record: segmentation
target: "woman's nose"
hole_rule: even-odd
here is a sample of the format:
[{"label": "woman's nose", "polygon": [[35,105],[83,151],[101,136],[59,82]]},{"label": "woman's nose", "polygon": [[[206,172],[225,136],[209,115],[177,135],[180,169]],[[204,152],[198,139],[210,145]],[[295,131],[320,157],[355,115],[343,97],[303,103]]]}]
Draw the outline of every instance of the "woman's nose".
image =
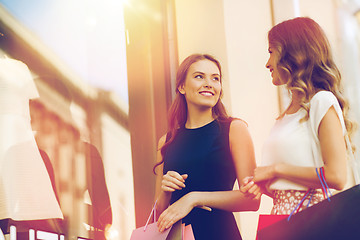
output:
[{"label": "woman's nose", "polygon": [[270,68],[269,59],[266,63],[265,67],[268,68]]},{"label": "woman's nose", "polygon": [[210,88],[214,87],[212,85],[212,80],[208,77],[206,77],[205,80],[205,85],[203,86]]}]

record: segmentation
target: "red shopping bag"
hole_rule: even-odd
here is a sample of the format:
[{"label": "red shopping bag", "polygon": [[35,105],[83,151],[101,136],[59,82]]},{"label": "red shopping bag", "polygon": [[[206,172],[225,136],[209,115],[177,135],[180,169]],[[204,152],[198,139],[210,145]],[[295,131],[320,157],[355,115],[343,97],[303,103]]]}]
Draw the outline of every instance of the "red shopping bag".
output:
[{"label": "red shopping bag", "polygon": [[[257,232],[258,232],[263,229],[269,226],[274,224],[275,223],[288,217],[290,215],[274,215],[264,214],[260,214],[259,217]],[[257,239],[258,240],[258,236]]]},{"label": "red shopping bag", "polygon": [[260,214],[259,216],[258,227],[258,231],[275,223],[289,216],[290,215],[274,215],[264,214]]}]

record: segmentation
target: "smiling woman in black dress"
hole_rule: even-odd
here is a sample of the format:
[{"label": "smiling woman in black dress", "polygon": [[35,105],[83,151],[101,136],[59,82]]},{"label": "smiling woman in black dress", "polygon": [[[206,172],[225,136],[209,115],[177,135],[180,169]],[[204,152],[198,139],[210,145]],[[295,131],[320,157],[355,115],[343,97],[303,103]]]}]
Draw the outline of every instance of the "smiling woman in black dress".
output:
[{"label": "smiling woman in black dress", "polygon": [[[203,240],[220,239],[234,240],[242,239],[232,212],[239,211],[256,211],[259,206],[260,195],[258,186],[249,181],[247,177],[252,175],[255,167],[253,144],[245,122],[241,120],[228,117],[220,98],[222,93],[222,78],[221,67],[218,61],[210,55],[195,54],[186,58],[178,68],[176,83],[176,96],[169,112],[169,132],[159,140],[158,162],[155,168],[157,172],[156,197],[157,201],[156,210],[159,216],[158,223],[159,230],[162,231],[181,219],[186,224],[191,224],[196,240]],[[237,190],[232,190],[236,180],[245,186]]]}]

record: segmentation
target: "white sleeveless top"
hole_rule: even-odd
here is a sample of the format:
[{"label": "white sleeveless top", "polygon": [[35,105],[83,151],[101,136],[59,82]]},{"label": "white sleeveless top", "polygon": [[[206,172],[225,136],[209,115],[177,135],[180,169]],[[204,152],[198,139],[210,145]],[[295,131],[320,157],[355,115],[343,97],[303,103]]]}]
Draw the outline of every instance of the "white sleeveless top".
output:
[{"label": "white sleeveless top", "polygon": [[19,61],[8,58],[0,58],[0,219],[11,218],[15,220],[30,220],[54,218],[63,218],[63,216],[53,190],[50,179],[34,138],[33,132],[31,128],[29,108],[29,99],[35,98],[39,96],[31,75],[29,70],[25,64]]},{"label": "white sleeveless top", "polygon": [[[320,91],[314,95],[310,101],[309,119],[300,123],[300,120],[306,115],[306,110],[302,109],[293,114],[287,114],[282,118],[277,120],[270,133],[270,135],[264,144],[263,149],[261,166],[266,166],[278,163],[286,163],[297,166],[310,167],[320,167],[324,165],[321,153],[320,144],[318,136],[318,129],[321,121],[330,108],[333,106],[340,120],[344,136],[346,132],[346,129],[341,108],[334,94],[328,91]],[[309,187],[281,178],[276,178],[268,184],[268,190],[307,190]]]}]

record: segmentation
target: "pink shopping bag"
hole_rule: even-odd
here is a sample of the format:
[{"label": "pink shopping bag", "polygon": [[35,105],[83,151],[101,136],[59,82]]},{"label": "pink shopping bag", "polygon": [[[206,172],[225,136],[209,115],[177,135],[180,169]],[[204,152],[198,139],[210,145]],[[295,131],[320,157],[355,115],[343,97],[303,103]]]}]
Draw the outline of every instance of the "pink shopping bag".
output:
[{"label": "pink shopping bag", "polygon": [[182,236],[181,221],[180,221],[176,223],[171,227],[163,232],[159,232],[158,228],[156,224],[156,223],[149,224],[146,226],[135,229],[132,233],[130,240],[180,240],[185,239]]},{"label": "pink shopping bag", "polygon": [[192,229],[191,224],[185,226],[184,222],[182,225],[182,240],[195,240]]},{"label": "pink shopping bag", "polygon": [[156,222],[149,224],[152,215],[154,215],[154,221],[156,220],[156,216],[155,211],[156,202],[155,202],[145,226],[133,230],[130,240],[181,240],[183,239],[182,234],[183,229],[181,220],[172,225],[173,226],[163,232],[159,232]]}]

